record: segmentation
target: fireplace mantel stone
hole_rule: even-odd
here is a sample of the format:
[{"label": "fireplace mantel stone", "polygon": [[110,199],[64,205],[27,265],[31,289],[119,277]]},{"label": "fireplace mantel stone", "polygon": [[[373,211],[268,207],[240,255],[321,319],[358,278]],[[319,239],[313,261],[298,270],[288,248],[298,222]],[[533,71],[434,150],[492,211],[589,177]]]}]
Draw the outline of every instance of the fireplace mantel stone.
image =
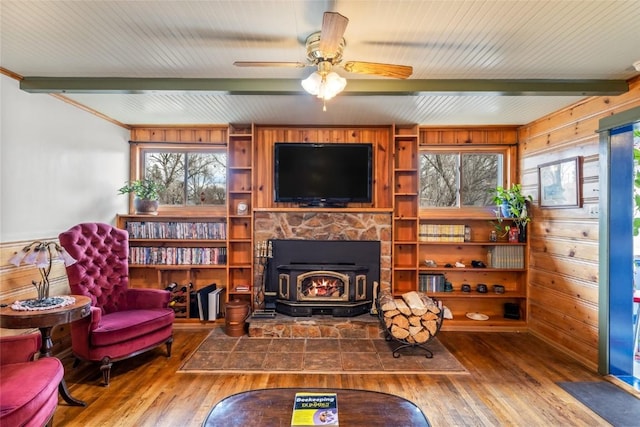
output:
[{"label": "fireplace mantel stone", "polygon": [[380,271],[380,289],[390,288],[391,272],[391,258],[392,216],[391,212],[375,210],[371,212],[356,212],[350,209],[346,210],[324,210],[312,211],[305,209],[303,210],[276,210],[272,211],[260,210],[254,212],[254,241],[258,242],[273,239],[333,240],[376,240],[381,242]]}]

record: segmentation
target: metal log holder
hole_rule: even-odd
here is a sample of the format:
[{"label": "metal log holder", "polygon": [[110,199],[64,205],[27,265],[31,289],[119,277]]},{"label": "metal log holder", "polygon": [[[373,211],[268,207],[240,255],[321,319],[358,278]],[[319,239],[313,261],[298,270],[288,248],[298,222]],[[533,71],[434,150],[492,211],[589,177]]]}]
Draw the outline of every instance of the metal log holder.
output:
[{"label": "metal log holder", "polygon": [[436,318],[437,328],[436,333],[430,336],[428,340],[422,343],[412,342],[405,339],[400,339],[393,336],[390,330],[386,325],[384,318],[384,314],[381,308],[380,303],[378,298],[376,298],[376,308],[378,317],[385,334],[385,341],[394,341],[400,345],[393,349],[393,358],[399,358],[402,350],[410,348],[418,348],[424,350],[426,358],[433,358],[433,352],[426,347],[426,346],[438,333],[442,325],[443,319],[444,309],[435,298],[431,298],[440,308],[440,312],[437,319]]}]

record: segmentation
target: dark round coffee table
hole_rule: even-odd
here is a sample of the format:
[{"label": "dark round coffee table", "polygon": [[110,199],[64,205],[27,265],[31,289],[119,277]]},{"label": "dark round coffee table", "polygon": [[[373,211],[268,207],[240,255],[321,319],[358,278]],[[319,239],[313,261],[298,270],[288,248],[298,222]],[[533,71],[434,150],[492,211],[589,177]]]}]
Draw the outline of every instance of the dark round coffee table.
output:
[{"label": "dark round coffee table", "polygon": [[231,427],[271,426],[269,427],[290,426],[295,393],[302,392],[337,393],[339,424],[346,426],[389,427],[430,427],[429,422],[421,410],[413,403],[399,396],[373,391],[346,389],[325,389],[274,388],[247,391],[232,395],[223,399],[214,406],[202,425],[206,427],[220,426]]}]

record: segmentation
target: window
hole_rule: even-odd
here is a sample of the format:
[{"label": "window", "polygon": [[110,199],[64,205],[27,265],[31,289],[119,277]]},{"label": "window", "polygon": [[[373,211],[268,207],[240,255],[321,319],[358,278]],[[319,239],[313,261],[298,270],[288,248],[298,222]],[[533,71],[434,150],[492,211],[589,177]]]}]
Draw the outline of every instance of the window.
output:
[{"label": "window", "polygon": [[154,149],[143,149],[141,153],[142,168],[146,179],[150,179],[160,183],[164,189],[160,195],[160,204],[174,206],[194,206],[198,205],[215,206],[224,206],[226,201],[227,155],[225,149],[214,149],[197,151],[193,150],[170,149],[166,150]]},{"label": "window", "polygon": [[496,151],[491,152],[474,150],[473,152],[452,151],[420,150],[420,178],[419,199],[421,208],[445,207],[450,208],[493,206],[494,189],[499,185],[503,185],[505,173],[505,153]]}]

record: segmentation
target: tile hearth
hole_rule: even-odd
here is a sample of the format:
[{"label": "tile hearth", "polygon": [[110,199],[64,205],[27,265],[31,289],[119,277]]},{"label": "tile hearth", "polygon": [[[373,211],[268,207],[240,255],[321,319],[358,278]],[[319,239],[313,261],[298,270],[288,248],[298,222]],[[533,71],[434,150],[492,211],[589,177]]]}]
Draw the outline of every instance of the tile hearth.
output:
[{"label": "tile hearth", "polygon": [[277,314],[275,318],[251,318],[247,319],[249,337],[290,338],[363,338],[376,339],[385,337],[379,319],[376,315],[367,314],[351,317],[336,317],[325,315],[317,315],[309,317],[293,317],[281,314]]}]

